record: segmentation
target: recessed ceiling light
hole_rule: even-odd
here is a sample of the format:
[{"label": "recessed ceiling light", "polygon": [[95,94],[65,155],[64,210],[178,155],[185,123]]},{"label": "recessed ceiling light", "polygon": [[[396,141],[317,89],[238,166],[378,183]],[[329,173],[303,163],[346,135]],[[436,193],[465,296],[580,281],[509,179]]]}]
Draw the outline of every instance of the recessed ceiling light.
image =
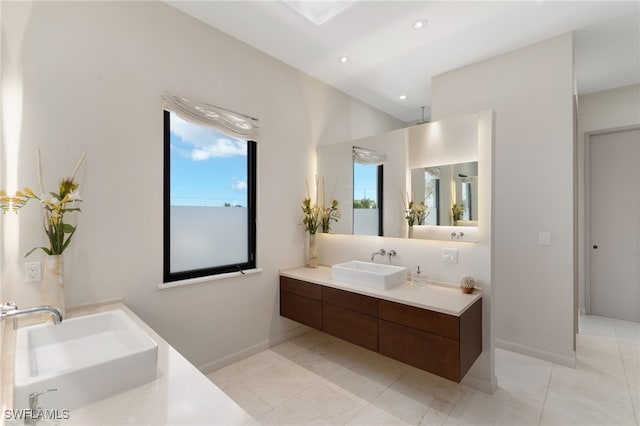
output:
[{"label": "recessed ceiling light", "polygon": [[338,60],[339,62],[345,64],[343,63],[347,63],[349,61],[349,57],[345,55],[343,55],[338,58]]},{"label": "recessed ceiling light", "polygon": [[423,28],[424,27],[425,27],[428,22],[428,20],[424,19],[420,19],[415,21],[414,20],[412,27],[414,30],[418,30]]},{"label": "recessed ceiling light", "polygon": [[402,95],[399,96],[400,101],[401,100],[403,100],[407,99],[407,95],[402,94]]}]

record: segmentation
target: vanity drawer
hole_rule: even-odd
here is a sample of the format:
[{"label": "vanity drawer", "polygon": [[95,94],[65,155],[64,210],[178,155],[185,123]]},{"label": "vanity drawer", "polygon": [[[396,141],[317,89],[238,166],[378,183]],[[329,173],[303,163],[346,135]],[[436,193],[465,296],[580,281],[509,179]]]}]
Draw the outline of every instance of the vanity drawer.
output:
[{"label": "vanity drawer", "polygon": [[456,382],[461,381],[459,358],[459,342],[451,339],[435,335],[422,331],[383,320],[378,320],[379,338],[379,350],[381,354]]},{"label": "vanity drawer", "polygon": [[289,292],[281,291],[280,294],[280,315],[321,331],[322,327],[322,303],[319,301],[300,296]]},{"label": "vanity drawer", "polygon": [[322,299],[324,303],[328,303],[337,306],[353,311],[372,316],[377,316],[378,310],[378,299],[371,297],[358,294],[347,291],[326,287],[322,287]]},{"label": "vanity drawer", "polygon": [[281,291],[296,294],[296,295],[320,301],[322,300],[322,286],[312,283],[306,282],[291,278],[280,276],[280,287]]},{"label": "vanity drawer", "polygon": [[378,325],[375,317],[356,312],[340,307],[325,303],[323,303],[322,331],[326,333],[373,351],[378,351]]},{"label": "vanity drawer", "polygon": [[401,304],[384,300],[378,300],[378,318],[410,327],[440,336],[446,337],[455,340],[459,340],[459,318],[454,316]]}]

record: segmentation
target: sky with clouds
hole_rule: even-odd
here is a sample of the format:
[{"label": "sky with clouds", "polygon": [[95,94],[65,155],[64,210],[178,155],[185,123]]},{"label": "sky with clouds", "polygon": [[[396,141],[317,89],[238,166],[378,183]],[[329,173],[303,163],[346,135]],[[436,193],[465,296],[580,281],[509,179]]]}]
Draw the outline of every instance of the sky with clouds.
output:
[{"label": "sky with clouds", "polygon": [[217,131],[189,123],[171,113],[170,151],[171,175],[171,205],[208,206],[222,206],[226,204],[247,206],[247,142],[226,135]]},{"label": "sky with clouds", "polygon": [[[171,205],[196,206],[222,206],[226,204],[247,206],[247,142],[229,136],[211,129],[192,124],[171,113],[171,130],[170,135],[171,151],[170,155],[171,169]],[[355,163],[354,168],[354,199],[361,199],[365,197],[377,201],[377,165],[362,165]]]},{"label": "sky with clouds", "polygon": [[365,198],[371,199],[377,203],[377,165],[365,165],[357,163],[354,163],[354,199],[359,200]]}]

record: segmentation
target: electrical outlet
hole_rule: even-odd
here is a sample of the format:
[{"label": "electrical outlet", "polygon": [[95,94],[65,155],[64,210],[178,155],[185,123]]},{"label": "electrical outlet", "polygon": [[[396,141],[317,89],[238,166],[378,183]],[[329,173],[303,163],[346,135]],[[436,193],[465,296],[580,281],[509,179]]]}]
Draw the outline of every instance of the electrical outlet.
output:
[{"label": "electrical outlet", "polygon": [[41,262],[29,262],[24,264],[24,268],[25,282],[36,282],[41,281],[42,277],[41,272]]},{"label": "electrical outlet", "polygon": [[458,262],[458,250],[456,249],[444,248],[442,250],[442,262],[445,263],[452,263],[457,264]]}]

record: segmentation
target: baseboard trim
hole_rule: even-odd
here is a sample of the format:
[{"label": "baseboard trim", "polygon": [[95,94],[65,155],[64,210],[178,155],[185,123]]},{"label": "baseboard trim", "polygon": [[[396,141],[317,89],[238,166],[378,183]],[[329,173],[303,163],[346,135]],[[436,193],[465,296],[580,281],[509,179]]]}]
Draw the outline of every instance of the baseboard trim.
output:
[{"label": "baseboard trim", "polygon": [[256,354],[257,353],[284,342],[297,336],[305,333],[311,329],[305,326],[301,326],[271,338],[262,341],[246,348],[200,366],[198,368],[203,374],[207,375],[217,370]]},{"label": "baseboard trim", "polygon": [[565,356],[519,344],[512,342],[496,338],[494,341],[496,347],[525,355],[552,362],[561,365],[575,368],[576,364],[576,357],[574,352],[573,356]]},{"label": "baseboard trim", "polygon": [[494,394],[497,389],[498,385],[497,381],[497,377],[494,375],[491,381],[489,381],[475,377],[469,374],[468,374],[463,378],[462,383],[469,386],[486,393],[490,394]]}]

